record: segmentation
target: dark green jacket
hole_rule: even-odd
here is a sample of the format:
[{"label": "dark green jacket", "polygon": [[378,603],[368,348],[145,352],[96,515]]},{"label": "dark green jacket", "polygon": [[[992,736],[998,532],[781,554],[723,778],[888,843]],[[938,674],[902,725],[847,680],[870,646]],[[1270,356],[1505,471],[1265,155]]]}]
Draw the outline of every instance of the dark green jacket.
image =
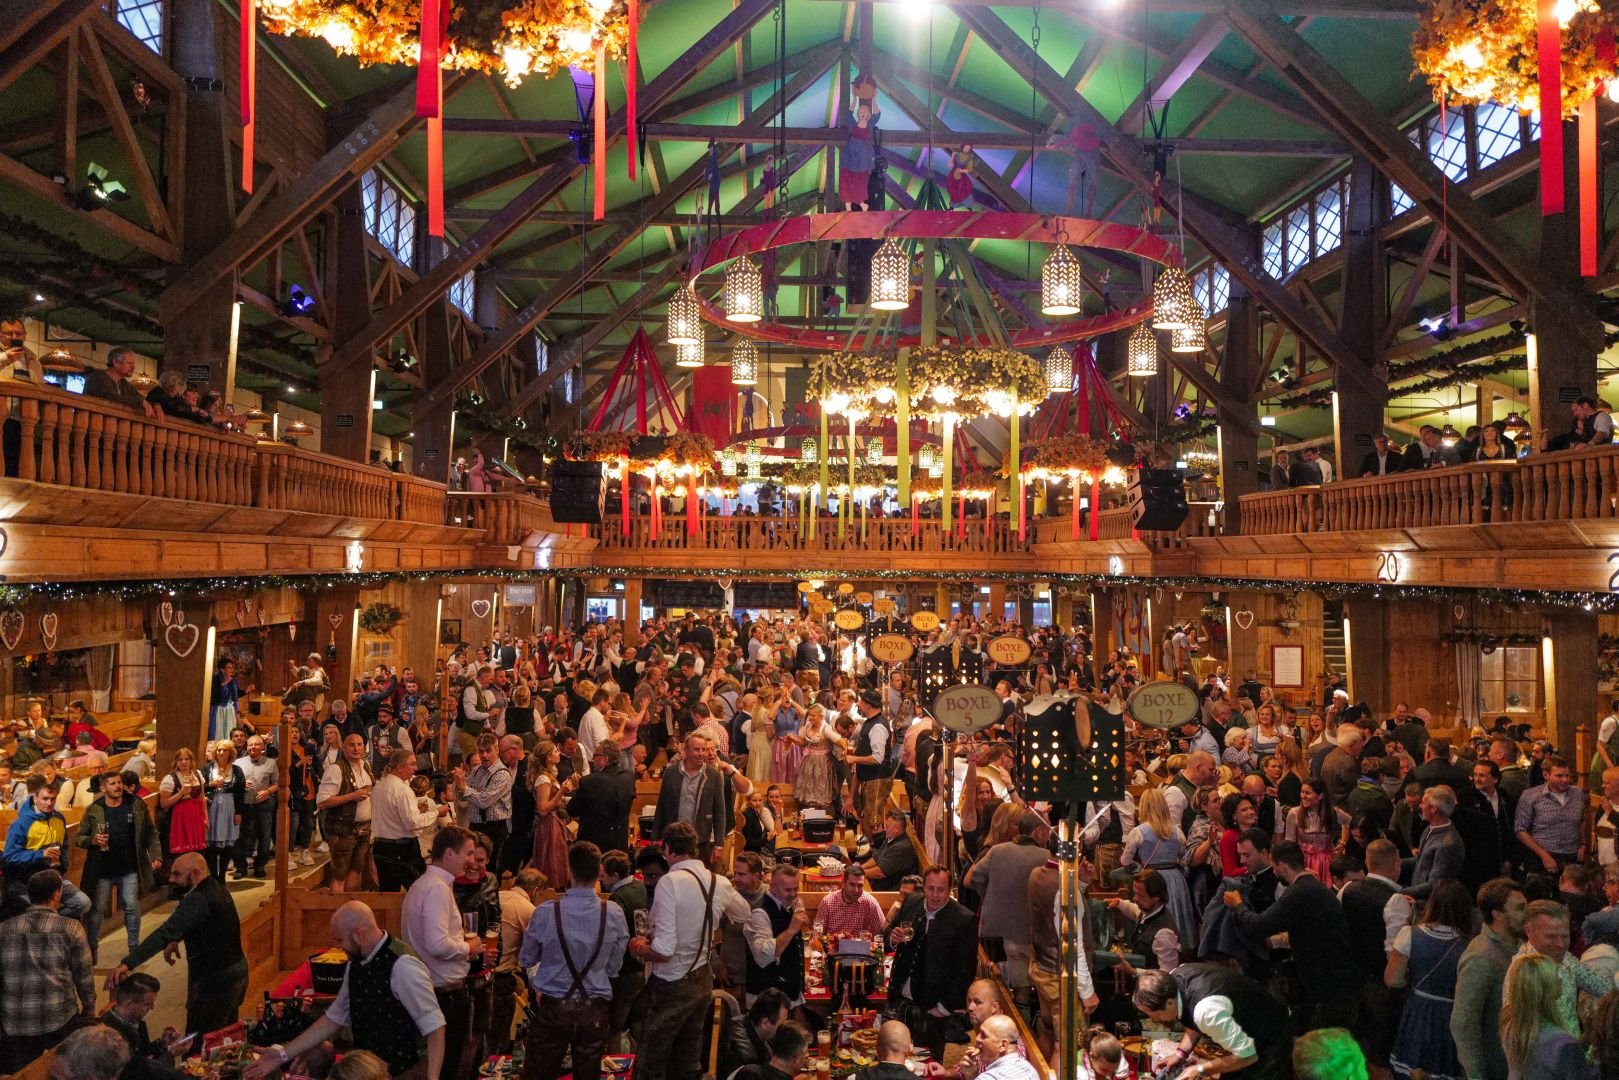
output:
[{"label": "dark green jacket", "polygon": [[[150,812],[144,801],[126,793],[125,798],[134,801],[135,862],[142,894],[152,891],[155,884],[154,872],[151,864],[161,859],[161,849],[157,832]],[[105,822],[105,798],[98,798],[85,810],[74,843],[87,851],[80,887],[86,891],[93,891],[96,883],[101,877],[102,850],[94,845],[94,838]]]}]

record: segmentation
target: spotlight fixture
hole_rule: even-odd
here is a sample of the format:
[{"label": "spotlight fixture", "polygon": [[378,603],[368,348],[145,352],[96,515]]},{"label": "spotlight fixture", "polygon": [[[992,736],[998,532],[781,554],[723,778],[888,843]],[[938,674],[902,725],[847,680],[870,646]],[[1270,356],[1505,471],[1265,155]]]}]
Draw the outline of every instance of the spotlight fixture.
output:
[{"label": "spotlight fixture", "polygon": [[705,366],[705,342],[700,336],[694,341],[681,344],[676,347],[676,355],[675,366],[685,368],[699,368]]},{"label": "spotlight fixture", "polygon": [[756,386],[759,356],[757,344],[751,339],[743,337],[732,350],[731,378],[734,386]]},{"label": "spotlight fixture", "polygon": [[1191,281],[1179,266],[1169,266],[1159,275],[1153,285],[1153,314],[1151,320],[1152,330],[1173,330],[1189,327],[1197,311]]},{"label": "spotlight fixture", "polygon": [[1066,316],[1080,313],[1082,297],[1082,279],[1080,263],[1066,243],[1059,243],[1048,256],[1042,265],[1042,313],[1051,316]]},{"label": "spotlight fixture", "polygon": [[760,322],[763,317],[762,300],[763,288],[761,271],[749,256],[744,256],[730,264],[725,273],[723,291],[727,321],[741,323]]},{"label": "spotlight fixture", "polygon": [[396,373],[404,373],[415,369],[418,363],[416,357],[402,346],[388,361],[388,366]]},{"label": "spotlight fixture", "polygon": [[94,208],[110,202],[123,202],[129,200],[130,194],[125,186],[119,181],[110,178],[109,170],[92,161],[87,168],[85,185],[79,194],[81,207],[89,203],[88,208]]},{"label": "spotlight fixture", "polygon": [[700,307],[694,290],[689,283],[683,285],[670,299],[667,306],[666,339],[670,345],[685,346],[697,344],[702,338]]},{"label": "spotlight fixture", "polygon": [[1158,374],[1157,341],[1152,329],[1146,322],[1137,325],[1127,342],[1127,372],[1130,377],[1148,377]]},{"label": "spotlight fixture", "polygon": [[1271,415],[1264,415],[1259,418],[1259,423],[1261,427],[1275,427],[1277,422],[1276,417]]},{"label": "spotlight fixture", "polygon": [[1059,345],[1052,348],[1045,358],[1044,365],[1045,383],[1048,394],[1069,391],[1073,385],[1074,356],[1066,347]]},{"label": "spotlight fixture", "polygon": [[281,302],[277,309],[279,314],[287,318],[296,318],[304,316],[314,308],[315,300],[303,290],[300,284],[292,284],[289,289],[287,299]]},{"label": "spotlight fixture", "polygon": [[909,305],[910,287],[910,259],[893,237],[885,239],[871,259],[869,299],[868,304],[872,309],[886,311],[897,311],[906,309]]},{"label": "spotlight fixture", "polygon": [[1435,316],[1423,317],[1418,319],[1418,325],[1437,341],[1448,341],[1453,335],[1453,331],[1450,325],[1448,313]]}]

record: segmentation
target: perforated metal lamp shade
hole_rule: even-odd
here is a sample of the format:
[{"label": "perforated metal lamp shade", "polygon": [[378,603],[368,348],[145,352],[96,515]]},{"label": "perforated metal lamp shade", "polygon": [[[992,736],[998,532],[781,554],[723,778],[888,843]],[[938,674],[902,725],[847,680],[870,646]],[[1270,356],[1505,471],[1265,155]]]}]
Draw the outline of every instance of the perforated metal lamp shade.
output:
[{"label": "perforated metal lamp shade", "polygon": [[699,368],[705,366],[705,344],[700,336],[695,342],[681,344],[676,347],[676,355],[675,366],[683,368]]},{"label": "perforated metal lamp shade", "polygon": [[762,451],[758,443],[750,443],[746,448],[744,456],[750,471],[750,475],[753,475],[755,470],[762,464]]},{"label": "perforated metal lamp shade", "polygon": [[720,472],[723,476],[732,477],[737,476],[737,456],[735,450],[728,447],[719,453]]},{"label": "perforated metal lamp shade", "polygon": [[1195,305],[1191,325],[1171,331],[1170,351],[1175,353],[1194,354],[1203,352],[1206,342],[1206,319],[1200,307]]},{"label": "perforated metal lamp shade", "polygon": [[1042,314],[1054,316],[1065,316],[1081,313],[1082,281],[1080,263],[1066,244],[1059,244],[1047,257],[1042,268]]},{"label": "perforated metal lamp shade", "polygon": [[1152,329],[1173,330],[1189,326],[1197,307],[1190,280],[1181,268],[1172,266],[1165,269],[1155,281],[1153,291],[1153,315],[1151,321]]},{"label": "perforated metal lamp shade", "polygon": [[867,461],[871,464],[881,464],[883,460],[883,449],[881,439],[870,439],[867,444]]},{"label": "perforated metal lamp shade", "polygon": [[818,462],[818,443],[814,437],[806,437],[801,441],[801,462],[814,464]]},{"label": "perforated metal lamp shade", "polygon": [[930,471],[934,464],[935,458],[934,449],[931,444],[925,443],[920,446],[918,453],[918,466],[921,470]]},{"label": "perforated metal lamp shade", "polygon": [[700,342],[703,334],[699,304],[693,288],[688,284],[681,287],[670,299],[667,306],[666,340],[673,346],[690,345]]},{"label": "perforated metal lamp shade", "polygon": [[755,460],[748,462],[747,469],[747,479],[752,480],[758,480],[762,479],[762,462]]},{"label": "perforated metal lamp shade", "polygon": [[750,386],[757,384],[758,356],[758,347],[752,339],[742,338],[732,350],[731,376],[733,384],[739,386]]},{"label": "perforated metal lamp shade", "polygon": [[1074,364],[1073,354],[1066,348],[1060,345],[1052,348],[1046,357],[1043,365],[1046,389],[1050,393],[1064,392],[1072,389]]},{"label": "perforated metal lamp shade", "polygon": [[903,310],[909,306],[910,284],[910,259],[892,237],[884,241],[872,258],[868,306],[876,310],[893,311]]},{"label": "perforated metal lamp shade", "polygon": [[1127,341],[1127,372],[1132,377],[1146,377],[1156,375],[1158,370],[1157,341],[1152,330],[1147,323],[1140,323]]},{"label": "perforated metal lamp shade", "polygon": [[762,296],[763,290],[761,271],[751,258],[744,256],[727,267],[724,280],[723,293],[727,321],[741,323],[759,322],[763,316]]}]

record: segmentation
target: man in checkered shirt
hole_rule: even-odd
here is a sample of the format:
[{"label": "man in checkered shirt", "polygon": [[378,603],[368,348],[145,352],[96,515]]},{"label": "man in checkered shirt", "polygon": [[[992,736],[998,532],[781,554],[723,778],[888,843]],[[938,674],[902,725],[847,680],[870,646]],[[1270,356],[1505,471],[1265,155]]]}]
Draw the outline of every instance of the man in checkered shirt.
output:
[{"label": "man in checkered shirt", "polygon": [[880,933],[885,925],[885,919],[879,902],[865,890],[865,870],[858,864],[851,864],[845,868],[843,880],[838,891],[826,895],[817,907],[813,926],[817,933],[826,934]]},{"label": "man in checkered shirt", "polygon": [[6,1033],[0,1040],[0,1072],[14,1073],[57,1044],[68,1034],[69,1028],[80,1016],[93,1016],[96,1002],[92,960],[88,939],[82,924],[59,914],[64,879],[55,869],[35,872],[26,883],[30,907],[24,913],[0,925],[0,1028]]}]

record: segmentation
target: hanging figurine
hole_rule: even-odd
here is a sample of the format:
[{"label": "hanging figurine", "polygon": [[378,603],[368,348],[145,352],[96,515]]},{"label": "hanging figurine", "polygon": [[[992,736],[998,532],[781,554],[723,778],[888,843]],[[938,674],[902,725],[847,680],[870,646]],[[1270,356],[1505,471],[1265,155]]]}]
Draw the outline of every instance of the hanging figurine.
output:
[{"label": "hanging figurine", "polygon": [[1047,148],[1063,151],[1071,156],[1068,178],[1065,213],[1070,216],[1092,217],[1100,179],[1100,159],[1101,139],[1096,125],[1086,122],[1075,122],[1064,135],[1054,134],[1048,139]]},{"label": "hanging figurine", "polygon": [[707,200],[704,216],[708,233],[711,237],[717,233],[719,228],[721,176],[719,154],[716,141],[711,139],[708,144],[708,156],[706,168],[707,184]]},{"label": "hanging figurine", "polygon": [[847,137],[839,167],[839,196],[847,209],[868,210],[870,177],[875,165],[875,143],[880,112],[875,103],[876,84],[870,75],[862,73],[851,86],[854,101]]},{"label": "hanging figurine", "polygon": [[965,204],[973,195],[973,178],[974,156],[972,143],[965,143],[951,155],[951,165],[945,187],[953,207]]},{"label": "hanging figurine", "polygon": [[774,151],[768,151],[765,156],[764,168],[761,175],[760,184],[763,191],[762,198],[762,205],[767,212],[774,210],[777,204],[777,184],[776,157]]}]

